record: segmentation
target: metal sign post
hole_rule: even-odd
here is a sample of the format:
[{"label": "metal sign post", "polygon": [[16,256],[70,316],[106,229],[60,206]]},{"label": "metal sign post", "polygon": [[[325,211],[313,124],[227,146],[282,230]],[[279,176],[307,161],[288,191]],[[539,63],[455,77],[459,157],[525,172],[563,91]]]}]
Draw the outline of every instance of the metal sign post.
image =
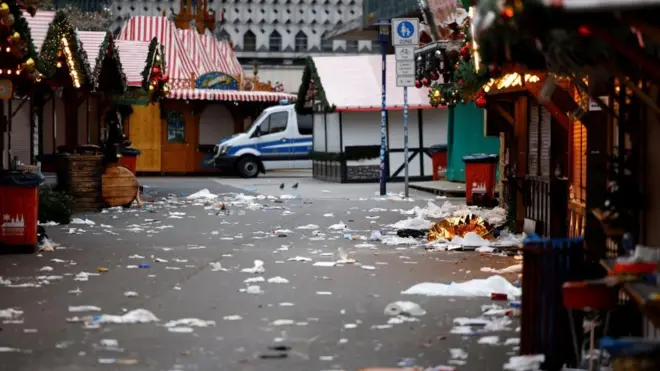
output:
[{"label": "metal sign post", "polygon": [[392,43],[395,48],[396,72],[396,87],[403,87],[403,97],[404,101],[403,112],[404,147],[405,191],[405,196],[409,198],[409,170],[408,111],[408,87],[415,87],[415,72],[414,49],[419,45],[419,21],[415,18],[401,18],[392,20]]}]

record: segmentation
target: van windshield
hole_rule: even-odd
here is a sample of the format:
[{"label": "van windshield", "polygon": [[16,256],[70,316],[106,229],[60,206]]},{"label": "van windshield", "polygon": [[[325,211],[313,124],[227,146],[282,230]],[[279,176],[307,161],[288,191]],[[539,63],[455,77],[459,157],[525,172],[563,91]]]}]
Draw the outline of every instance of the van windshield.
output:
[{"label": "van windshield", "polygon": [[246,132],[247,133],[253,133],[257,125],[261,123],[264,117],[268,115],[268,113],[267,111],[263,111],[254,121],[252,125]]}]

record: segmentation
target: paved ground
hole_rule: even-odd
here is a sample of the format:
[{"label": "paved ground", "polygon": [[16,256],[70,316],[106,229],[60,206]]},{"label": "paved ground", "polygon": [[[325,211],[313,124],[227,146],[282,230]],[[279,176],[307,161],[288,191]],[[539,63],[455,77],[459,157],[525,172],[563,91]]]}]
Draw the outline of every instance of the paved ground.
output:
[{"label": "paved ground", "polygon": [[[413,192],[414,201],[387,200],[374,196],[377,185],[340,185],[316,182],[302,174],[273,174],[254,180],[223,178],[143,178],[148,200],[144,209],[118,210],[79,216],[94,221],[95,225],[48,226],[49,237],[66,248],[34,255],[0,255],[0,370],[22,371],[131,370],[353,370],[373,366],[395,367],[399,364],[415,364],[425,367],[453,364],[460,370],[499,370],[516,346],[479,344],[481,336],[499,336],[501,342],[518,336],[516,319],[503,331],[473,335],[450,334],[456,317],[479,317],[482,305],[494,303],[485,298],[457,298],[404,295],[400,292],[420,282],[449,282],[489,276],[478,271],[483,266],[500,268],[513,264],[513,259],[468,252],[427,252],[422,248],[399,247],[344,239],[344,232],[331,231],[328,226],[344,221],[355,235],[369,236],[370,231],[405,218],[398,210],[421,206],[436,196]],[[255,192],[268,195],[290,194],[296,198],[276,202],[272,199],[252,200],[237,205],[235,194],[222,195],[229,211],[218,214],[217,203],[161,201],[167,194],[188,195],[204,187],[217,194]],[[388,303],[405,299],[419,304],[427,313],[415,321],[385,326],[391,318],[383,312]],[[105,314],[119,315],[140,308],[150,311],[161,321],[143,324],[96,324],[94,316]],[[313,266],[315,261],[337,261],[340,247],[359,263],[328,267]],[[187,318],[216,322],[214,327],[178,326],[173,330],[165,325],[170,321]],[[288,283],[244,283],[245,279],[283,277]],[[252,267],[256,259],[264,262],[264,274],[243,273],[241,269]],[[462,349],[468,354],[464,364],[452,358],[450,349]],[[69,306],[97,306],[99,311],[71,312]],[[109,270],[80,282],[81,272],[95,273],[100,266]],[[260,295],[240,291],[251,285],[260,285]],[[317,223],[319,232],[296,227]],[[6,307],[24,312],[10,319]],[[310,258],[311,262],[288,261],[296,256]],[[227,271],[215,270],[211,263],[219,263]],[[76,315],[88,323],[69,322]],[[390,186],[394,192],[402,190],[402,184]],[[142,263],[150,264],[150,268],[131,268]],[[137,297],[124,296],[127,291],[137,292]],[[276,352],[271,348],[280,346],[288,351]],[[288,187],[298,181],[298,191]],[[11,287],[20,284],[37,287]]]}]

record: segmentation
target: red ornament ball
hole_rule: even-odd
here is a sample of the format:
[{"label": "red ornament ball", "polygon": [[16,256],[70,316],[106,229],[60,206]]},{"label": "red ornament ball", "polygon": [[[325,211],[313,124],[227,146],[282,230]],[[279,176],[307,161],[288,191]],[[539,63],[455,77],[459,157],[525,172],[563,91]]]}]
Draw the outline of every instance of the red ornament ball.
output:
[{"label": "red ornament ball", "polygon": [[416,80],[415,83],[416,88],[420,89],[423,85],[423,84],[421,80]]},{"label": "red ornament ball", "polygon": [[152,72],[155,75],[161,74],[159,73],[161,72],[159,67],[153,67]]},{"label": "red ornament ball", "polygon": [[434,81],[439,79],[439,77],[440,77],[438,73],[434,71],[433,70],[430,74],[430,79]]},{"label": "red ornament ball", "polygon": [[464,83],[464,79],[463,81],[462,79],[458,81],[458,85],[463,85]]},{"label": "red ornament ball", "polygon": [[167,83],[169,80],[169,75],[167,74],[163,74],[161,78],[161,80],[165,83]]},{"label": "red ornament ball", "polygon": [[591,35],[591,31],[589,27],[583,25],[578,28],[578,34],[583,37],[585,37]]},{"label": "red ornament ball", "polygon": [[475,101],[477,107],[480,108],[486,108],[487,104],[487,101],[485,97],[483,96],[479,96]]},{"label": "red ornament ball", "polygon": [[426,77],[422,79],[422,82],[423,86],[427,87],[430,86],[430,80]]}]

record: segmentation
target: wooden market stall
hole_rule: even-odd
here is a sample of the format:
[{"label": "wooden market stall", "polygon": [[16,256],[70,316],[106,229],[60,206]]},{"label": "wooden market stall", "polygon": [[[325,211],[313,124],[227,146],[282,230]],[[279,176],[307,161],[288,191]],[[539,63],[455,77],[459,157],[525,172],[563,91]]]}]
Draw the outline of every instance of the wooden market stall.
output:
[{"label": "wooden market stall", "polygon": [[[138,162],[138,171],[164,173],[191,173],[203,171],[215,171],[205,164],[209,149],[223,138],[243,130],[245,118],[250,114],[254,115],[267,104],[276,104],[283,99],[293,100],[294,96],[281,93],[241,91],[239,81],[242,77],[242,68],[225,42],[218,42],[208,30],[200,34],[199,30],[177,29],[176,25],[166,17],[137,16],[129,19],[120,32],[117,40],[149,41],[156,37],[164,47],[163,57],[170,88],[168,98],[158,102],[158,108],[134,109],[134,115],[139,115],[140,120],[130,119],[130,138],[137,149],[150,148],[156,156],[160,155],[160,161]],[[152,134],[159,130],[160,138],[156,139]]]}]

